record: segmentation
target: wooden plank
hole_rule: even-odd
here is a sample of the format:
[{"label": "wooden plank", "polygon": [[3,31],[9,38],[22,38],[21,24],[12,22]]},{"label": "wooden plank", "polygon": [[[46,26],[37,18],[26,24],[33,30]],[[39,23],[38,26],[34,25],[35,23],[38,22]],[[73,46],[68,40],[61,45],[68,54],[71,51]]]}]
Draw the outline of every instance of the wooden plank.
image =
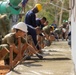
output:
[{"label": "wooden plank", "polygon": [[0,65],[0,70],[10,69],[10,66],[8,65]]}]

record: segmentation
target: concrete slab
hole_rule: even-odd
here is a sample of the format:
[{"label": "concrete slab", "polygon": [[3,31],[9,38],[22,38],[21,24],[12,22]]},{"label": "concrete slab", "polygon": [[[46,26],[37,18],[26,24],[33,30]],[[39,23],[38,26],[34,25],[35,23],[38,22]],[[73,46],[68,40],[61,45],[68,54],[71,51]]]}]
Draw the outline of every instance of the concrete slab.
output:
[{"label": "concrete slab", "polygon": [[5,75],[75,75],[74,71],[74,67],[73,62],[71,58],[71,50],[67,43],[67,41],[61,41],[57,42],[53,42],[51,46],[47,47],[46,46],[43,50],[42,48],[44,55],[43,53],[44,59],[43,60],[39,60],[36,56],[33,56],[31,60],[26,60],[17,66],[15,67],[13,71],[11,71],[7,74]]}]

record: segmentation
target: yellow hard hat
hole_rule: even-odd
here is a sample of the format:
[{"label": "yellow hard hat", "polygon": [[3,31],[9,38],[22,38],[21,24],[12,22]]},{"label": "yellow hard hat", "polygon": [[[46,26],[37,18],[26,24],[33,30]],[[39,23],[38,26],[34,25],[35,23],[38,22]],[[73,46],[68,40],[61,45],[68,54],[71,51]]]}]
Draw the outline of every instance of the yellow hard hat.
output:
[{"label": "yellow hard hat", "polygon": [[54,26],[50,26],[51,27],[54,31]]},{"label": "yellow hard hat", "polygon": [[52,26],[53,31],[54,30],[54,26]]},{"label": "yellow hard hat", "polygon": [[39,11],[42,9],[42,5],[41,4],[37,4],[34,6],[38,8],[38,12]]}]

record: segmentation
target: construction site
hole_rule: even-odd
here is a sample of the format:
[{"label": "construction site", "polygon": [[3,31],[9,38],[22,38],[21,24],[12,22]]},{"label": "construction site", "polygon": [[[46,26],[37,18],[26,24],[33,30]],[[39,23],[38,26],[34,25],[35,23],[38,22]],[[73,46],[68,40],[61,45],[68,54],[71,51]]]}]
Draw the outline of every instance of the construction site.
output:
[{"label": "construction site", "polygon": [[[26,0],[4,0],[0,0],[0,75],[76,75],[76,58],[75,60],[76,54],[75,48],[76,49],[75,43],[76,44],[75,40],[76,36],[75,34],[76,20],[75,16],[76,14],[76,1],[74,0],[41,0],[32,0],[34,1]],[[71,35],[72,32],[72,37]]]}]

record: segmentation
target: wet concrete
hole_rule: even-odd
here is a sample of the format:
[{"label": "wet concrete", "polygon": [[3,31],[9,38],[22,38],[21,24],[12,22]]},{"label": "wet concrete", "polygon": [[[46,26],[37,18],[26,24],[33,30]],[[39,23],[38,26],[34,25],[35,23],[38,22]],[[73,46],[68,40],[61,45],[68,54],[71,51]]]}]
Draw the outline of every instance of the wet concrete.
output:
[{"label": "wet concrete", "polygon": [[60,41],[58,42],[53,42],[51,46],[47,47],[46,46],[43,50],[42,48],[44,55],[43,53],[44,59],[43,60],[39,60],[36,56],[33,56],[31,60],[26,60],[14,68],[14,70],[9,72],[10,73],[6,75],[75,75],[74,72],[74,67],[73,62],[71,58],[71,50],[67,43],[67,41]]}]

